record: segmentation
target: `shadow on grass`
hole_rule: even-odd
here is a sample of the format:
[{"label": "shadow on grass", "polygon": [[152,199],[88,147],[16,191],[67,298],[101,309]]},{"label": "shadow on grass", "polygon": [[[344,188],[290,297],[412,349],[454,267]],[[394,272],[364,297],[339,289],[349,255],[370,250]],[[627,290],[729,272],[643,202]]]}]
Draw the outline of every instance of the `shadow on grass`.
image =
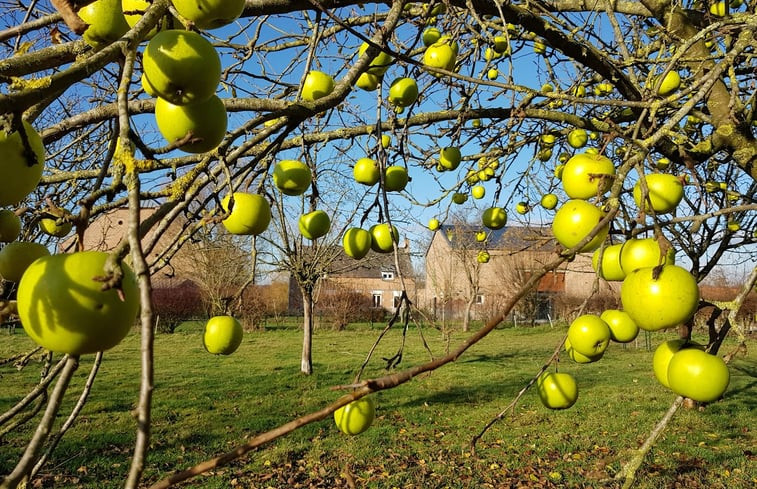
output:
[{"label": "shadow on grass", "polygon": [[527,383],[529,379],[514,379],[509,382],[477,383],[473,385],[459,385],[453,386],[442,391],[431,393],[425,396],[421,394],[413,398],[407,399],[402,403],[396,405],[397,408],[422,406],[426,404],[452,404],[456,405],[475,404],[511,397]]}]

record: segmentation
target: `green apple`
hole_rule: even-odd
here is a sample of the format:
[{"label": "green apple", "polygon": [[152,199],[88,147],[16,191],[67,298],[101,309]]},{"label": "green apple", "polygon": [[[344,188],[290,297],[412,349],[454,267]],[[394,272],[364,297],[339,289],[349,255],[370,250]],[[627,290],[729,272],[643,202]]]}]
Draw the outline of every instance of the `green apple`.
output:
[{"label": "green apple", "polygon": [[390,86],[388,99],[391,104],[396,107],[403,108],[412,104],[417,100],[419,93],[418,86],[414,79],[407,77],[394,79]]},{"label": "green apple", "polygon": [[361,74],[358,78],[356,82],[356,86],[361,89],[367,91],[372,91],[376,90],[378,86],[380,81],[378,76],[371,73],[366,72]]},{"label": "green apple", "polygon": [[[458,50],[457,43],[453,41],[447,36],[442,36],[439,40],[426,48],[423,59],[423,64],[428,67],[443,69],[449,71],[454,71]],[[440,74],[434,73],[435,76],[441,76]]]},{"label": "green apple", "polygon": [[504,227],[507,221],[507,213],[503,208],[499,207],[492,207],[485,209],[482,215],[482,224],[487,228],[495,230],[500,229]]},{"label": "green apple", "polygon": [[586,86],[582,84],[575,86],[572,92],[575,97],[582,97],[586,96]]},{"label": "green apple", "polygon": [[5,245],[0,251],[0,277],[11,282],[19,282],[30,264],[39,258],[50,254],[47,248],[39,243],[14,241]]},{"label": "green apple", "polygon": [[91,46],[96,49],[100,49],[121,38],[129,29],[121,7],[121,0],[96,0],[78,10],[77,14],[88,26],[82,35],[83,39]]},{"label": "green apple", "polygon": [[574,377],[568,373],[558,372],[544,372],[537,380],[537,391],[541,401],[546,408],[553,409],[567,409],[574,405],[578,397],[578,388]]},{"label": "green apple", "polygon": [[77,355],[107,350],[118,344],[135,324],[140,305],[139,292],[135,275],[125,263],[121,264],[123,275],[118,288],[103,289],[102,277],[106,275],[105,267],[109,254],[97,251],[85,251],[69,254],[63,254],[40,257],[29,266],[19,284],[17,304],[19,317],[26,333],[43,348],[56,352]]},{"label": "green apple", "polygon": [[147,80],[158,96],[176,105],[184,105],[209,99],[215,93],[221,78],[221,65],[220,58],[212,44],[197,32],[175,29],[160,31],[148,42],[143,55],[143,71]]},{"label": "green apple", "polygon": [[670,165],[671,164],[671,160],[665,157],[660,157],[662,158],[657,159],[655,163],[655,167],[659,170],[663,170],[667,169]]},{"label": "green apple", "polygon": [[323,72],[315,70],[311,70],[307,75],[303,83],[301,95],[302,99],[308,101],[313,101],[329,95],[333,92],[335,86],[333,78],[329,75]]},{"label": "green apple", "polygon": [[681,396],[689,398],[699,402],[712,402],[720,399],[727,389],[730,378],[729,370],[727,364],[719,357],[698,349],[688,348],[674,353],[669,363],[667,375],[671,390]]},{"label": "green apple", "polygon": [[687,270],[675,265],[664,265],[660,270],[655,267],[642,268],[635,270],[627,275],[621,286],[621,300],[623,308],[642,330],[653,331],[674,327],[685,323],[692,318],[699,304],[699,290],[696,280]]},{"label": "green apple", "polygon": [[386,168],[384,174],[384,187],[386,191],[396,191],[398,192],[404,190],[409,180],[407,169],[405,167],[397,165],[393,165]]},{"label": "green apple", "polygon": [[[621,266],[620,255],[624,243],[610,245],[605,247],[602,253],[601,271],[600,276],[607,281],[620,281],[624,279],[626,275]],[[601,250],[599,247],[594,253],[592,257],[592,267],[595,272],[599,270],[599,258]]]},{"label": "green apple", "polygon": [[556,195],[551,193],[549,193],[542,196],[540,200],[540,204],[544,209],[551,210],[556,207],[558,203],[558,199]]},{"label": "green apple", "polygon": [[[259,235],[267,229],[271,219],[271,212],[270,205],[266,199],[260,194],[253,194],[241,192],[233,192],[233,206],[228,217],[221,222],[230,233],[240,235]],[[226,195],[221,203],[224,212],[229,212],[230,195]]]},{"label": "green apple", "polygon": [[476,241],[481,242],[482,242],[486,241],[487,237],[487,232],[485,231],[477,231],[475,235]]},{"label": "green apple", "polygon": [[642,207],[642,195],[641,182],[638,180],[633,189],[633,198],[639,208],[644,208],[646,212],[649,212],[650,205],[656,214],[662,214],[671,213],[678,205],[682,200],[684,192],[682,179],[672,174],[655,173],[644,176],[648,191],[648,199]]},{"label": "green apple", "polygon": [[516,204],[516,212],[521,215],[523,215],[527,214],[530,209],[530,207],[528,203],[523,201],[521,201]]},{"label": "green apple", "polygon": [[157,97],[159,96],[156,90],[152,86],[147,78],[143,72],[140,78],[141,85],[144,92],[151,97]]},{"label": "green apple", "polygon": [[632,341],[638,336],[639,328],[630,316],[626,312],[614,309],[607,309],[599,317],[606,322],[610,329],[612,342],[627,343]]},{"label": "green apple", "polygon": [[454,192],[452,195],[452,201],[454,204],[461,205],[467,202],[468,196],[466,193],[458,192]]},{"label": "green apple", "polygon": [[490,255],[488,251],[483,250],[478,252],[477,257],[477,262],[481,264],[489,263],[490,259]]},{"label": "green apple", "polygon": [[356,227],[353,227],[344,232],[343,239],[343,249],[347,255],[355,259],[361,259],[365,257],[370,250],[372,240],[370,232],[364,229]]},{"label": "green apple", "polygon": [[585,314],[575,319],[570,325],[568,331],[568,339],[572,348],[577,352],[589,357],[591,357],[601,354],[606,350],[611,338],[611,333],[610,328],[606,322],[602,320],[599,316],[591,314]]},{"label": "green apple", "polygon": [[191,21],[198,29],[209,30],[219,28],[229,24],[239,18],[245,6],[245,0],[172,0],[173,5],[181,16]]},{"label": "green apple", "polygon": [[666,96],[678,90],[681,84],[681,78],[678,72],[672,70],[667,72],[663,78],[661,83],[656,93],[661,96]]},{"label": "green apple", "polygon": [[675,264],[675,250],[672,248],[668,249],[665,256],[661,258],[661,251],[658,240],[654,238],[645,238],[641,239],[628,239],[622,246],[620,252],[620,264],[623,272],[627,275],[637,269],[665,264]]},{"label": "green apple", "polygon": [[427,27],[422,34],[422,41],[424,46],[428,47],[437,42],[441,37],[441,33],[438,28],[434,27]]},{"label": "green apple", "polygon": [[321,210],[317,210],[301,215],[298,221],[298,227],[301,235],[310,240],[314,240],[326,235],[330,228],[331,222],[327,213]]},{"label": "green apple", "polygon": [[224,315],[211,317],[205,324],[203,336],[203,344],[205,348],[209,353],[219,355],[229,355],[235,352],[241,344],[243,337],[243,328],[240,322],[232,316]]},{"label": "green apple", "polygon": [[591,356],[587,356],[580,353],[575,350],[571,345],[569,339],[566,338],[564,345],[565,350],[571,360],[575,362],[580,364],[584,364],[593,363],[600,360],[604,356],[604,351],[599,354]]},{"label": "green apple", "polygon": [[303,162],[296,160],[281,160],[274,166],[273,175],[274,184],[284,195],[295,196],[303,194],[311,184],[312,178],[312,174],[310,168]]},{"label": "green apple", "polygon": [[381,253],[391,253],[394,249],[393,243],[399,243],[399,234],[397,229],[394,225],[390,228],[387,223],[375,224],[369,228],[369,232],[371,235],[371,248],[375,251]]},{"label": "green apple", "polygon": [[376,184],[380,179],[380,169],[376,162],[373,159],[366,157],[358,159],[353,169],[353,174],[355,181],[363,185],[372,186]]},{"label": "green apple", "polygon": [[462,157],[460,149],[457,147],[445,147],[440,150],[439,163],[444,170],[452,171],[456,169],[459,165],[461,161]]},{"label": "green apple", "polygon": [[[121,0],[121,5],[125,20],[129,27],[132,28],[139,22],[148,8],[152,5],[152,2],[148,0]],[[162,29],[167,28],[168,24],[179,24],[179,20],[169,15],[158,21],[158,24],[149,31],[146,36],[146,39],[150,39]],[[152,97],[157,95],[151,94]]]},{"label": "green apple", "polygon": [[33,154],[27,153],[21,136],[17,130],[10,133],[0,129],[0,171],[3,181],[0,187],[0,206],[17,204],[36,188],[42,176],[45,158],[45,150],[41,139],[39,135],[30,124],[24,121],[23,126],[25,135]]},{"label": "green apple", "polygon": [[440,228],[440,222],[439,220],[435,218],[431,218],[428,222],[427,226],[429,230],[434,231]]},{"label": "green apple", "polygon": [[710,14],[716,17],[726,17],[727,9],[726,2],[723,0],[710,4],[709,10]]},{"label": "green apple", "polygon": [[594,94],[597,96],[604,96],[610,94],[614,88],[612,84],[608,82],[602,82],[594,85]]},{"label": "green apple", "polygon": [[[382,76],[388,69],[393,61],[393,57],[384,51],[380,51],[379,54],[374,57],[369,66],[370,66],[367,72],[376,76]],[[359,49],[358,54],[361,57],[367,50],[370,44],[364,42]]]},{"label": "green apple", "polygon": [[157,99],[155,105],[155,117],[158,128],[165,139],[172,144],[191,135],[188,141],[178,146],[179,150],[194,154],[204,153],[213,150],[223,141],[228,123],[227,114],[223,101],[215,95],[211,95],[211,97],[205,100],[184,105],[176,105],[162,98]]},{"label": "green apple", "polygon": [[4,242],[8,243],[14,241],[19,237],[21,230],[21,220],[13,211],[6,209],[0,209],[0,242]]},{"label": "green apple", "polygon": [[572,199],[588,199],[605,193],[610,187],[613,181],[612,177],[615,175],[615,168],[611,160],[604,156],[585,153],[575,155],[568,160],[562,172],[562,181],[565,192]]},{"label": "green apple", "polygon": [[370,396],[366,396],[341,407],[334,412],[334,419],[337,427],[344,433],[350,435],[357,435],[367,430],[374,421],[376,405],[374,398]]},{"label": "green apple", "polygon": [[499,71],[495,68],[490,68],[487,72],[487,78],[490,80],[495,80],[497,79],[499,75]]},{"label": "green apple", "polygon": [[653,357],[653,370],[655,377],[659,383],[670,389],[668,378],[668,367],[673,355],[682,349],[689,348],[693,348],[703,350],[703,346],[697,343],[692,342],[686,339],[678,338],[679,339],[668,340],[660,344],[655,350]]},{"label": "green apple", "polygon": [[541,55],[544,55],[546,52],[546,45],[543,41],[537,40],[533,42],[533,49],[534,53]]},{"label": "green apple", "polygon": [[577,149],[584,147],[588,141],[588,132],[584,129],[578,128],[573,130],[568,133],[567,140],[570,146]]},{"label": "green apple", "polygon": [[64,237],[71,232],[73,225],[70,221],[64,221],[54,218],[45,217],[39,220],[39,226],[41,231],[46,234],[55,237]]},{"label": "green apple", "polygon": [[471,188],[471,195],[476,199],[480,199],[484,197],[485,195],[485,189],[486,188],[481,185],[476,185]]},{"label": "green apple", "polygon": [[391,137],[387,134],[382,134],[381,139],[381,144],[384,149],[389,148],[391,144]]},{"label": "green apple", "polygon": [[509,42],[507,37],[503,36],[495,36],[494,39],[493,48],[495,52],[502,54],[508,53],[510,51],[510,47]]},{"label": "green apple", "polygon": [[[553,233],[558,242],[566,249],[570,249],[576,246],[589,235],[604,217],[604,213],[599,208],[584,200],[578,199],[573,199],[564,203],[555,214],[552,224]],[[583,252],[592,252],[600,246],[609,232],[609,223],[600,229],[594,237],[578,251]]]}]

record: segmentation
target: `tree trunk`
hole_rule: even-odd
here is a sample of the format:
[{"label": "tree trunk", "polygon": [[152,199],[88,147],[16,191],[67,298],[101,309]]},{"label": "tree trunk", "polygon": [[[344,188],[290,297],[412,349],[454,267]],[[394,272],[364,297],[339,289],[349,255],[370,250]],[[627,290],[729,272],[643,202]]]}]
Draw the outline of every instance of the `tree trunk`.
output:
[{"label": "tree trunk", "polygon": [[462,328],[463,332],[468,332],[469,330],[470,317],[472,308],[476,298],[476,296],[474,293],[468,300],[466,304],[463,320]]},{"label": "tree trunk", "polygon": [[301,373],[308,375],[312,374],[312,343],[313,321],[313,298],[312,291],[302,289],[303,309],[303,342],[301,360]]}]

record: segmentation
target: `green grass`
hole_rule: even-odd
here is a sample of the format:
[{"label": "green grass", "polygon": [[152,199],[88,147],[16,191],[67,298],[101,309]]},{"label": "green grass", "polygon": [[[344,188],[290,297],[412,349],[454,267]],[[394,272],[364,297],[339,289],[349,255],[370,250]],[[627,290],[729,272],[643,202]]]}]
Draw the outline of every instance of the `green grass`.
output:
[{"label": "green grass", "polygon": [[[510,416],[499,422],[480,440],[476,456],[469,455],[470,438],[504,408],[548,357],[566,329],[543,326],[532,329],[499,329],[453,364],[392,390],[378,393],[378,417],[372,429],[354,438],[341,435],[330,420],[311,424],[250,454],[229,466],[194,481],[196,488],[236,487],[269,488],[312,487],[347,487],[346,478],[350,476],[358,487],[384,488],[541,487],[612,487],[608,482],[671,404],[675,396],[657,384],[651,372],[651,351],[613,345],[600,362],[584,366],[562,361],[559,368],[577,375],[580,391],[579,401],[571,410],[552,412],[542,407],[534,392],[528,392]],[[200,342],[201,323],[186,323],[171,335],[157,335],[155,347],[156,369],[152,444],[145,476],[148,483],[232,448],[250,437],[323,406],[340,395],[329,387],[350,383],[378,333],[378,327],[353,326],[342,332],[318,330],[314,338],[314,376],[299,375],[300,331],[288,328],[248,333],[238,352],[226,358],[207,355]],[[731,385],[724,399],[701,410],[680,410],[644,464],[636,487],[753,487],[757,480],[755,457],[757,357],[752,353],[733,360]],[[136,422],[130,413],[136,404],[139,386],[139,338],[132,334],[119,346],[107,353],[89,402],[38,481],[40,487],[120,487],[128,469]],[[20,372],[7,365],[0,368],[0,413],[12,405],[39,379],[39,365],[35,362]],[[11,471],[33,426],[0,438],[0,475]],[[380,345],[366,375],[384,375],[382,357],[393,356],[399,345],[399,330],[391,332]],[[429,360],[415,329],[409,329],[402,369]],[[0,335],[0,359],[29,350],[33,344],[21,333],[10,336]],[[85,357],[61,412],[71,410],[91,366],[92,358]],[[445,345],[438,331],[423,331],[436,357],[444,353]],[[657,333],[652,341],[656,344],[674,333]],[[457,332],[451,341],[454,348],[465,336]]]}]

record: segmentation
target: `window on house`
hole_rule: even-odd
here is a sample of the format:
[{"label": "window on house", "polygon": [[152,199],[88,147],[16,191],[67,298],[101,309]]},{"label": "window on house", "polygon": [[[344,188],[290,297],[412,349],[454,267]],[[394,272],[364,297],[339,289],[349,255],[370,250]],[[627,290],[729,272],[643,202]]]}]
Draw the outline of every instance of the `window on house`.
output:
[{"label": "window on house", "polygon": [[394,291],[393,296],[393,308],[395,308],[399,307],[401,298],[401,292],[399,291]]},{"label": "window on house", "polygon": [[482,294],[477,294],[475,298],[475,303],[481,305],[479,304],[484,304],[484,295]]},{"label": "window on house", "polygon": [[382,293],[380,292],[374,292],[372,295],[372,303],[373,307],[377,307],[377,308],[382,306]]},{"label": "window on house", "polygon": [[394,273],[390,271],[382,271],[382,279],[385,280],[393,280],[394,278]]}]

